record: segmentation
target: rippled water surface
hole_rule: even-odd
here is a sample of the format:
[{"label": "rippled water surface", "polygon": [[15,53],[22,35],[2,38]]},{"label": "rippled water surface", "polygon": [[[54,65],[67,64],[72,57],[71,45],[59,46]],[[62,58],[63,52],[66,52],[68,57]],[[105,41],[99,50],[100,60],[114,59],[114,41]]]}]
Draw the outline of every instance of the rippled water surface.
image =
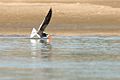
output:
[{"label": "rippled water surface", "polygon": [[120,37],[118,36],[53,36],[51,42],[49,43],[41,43],[41,41],[37,39],[29,39],[25,37],[1,37],[0,40],[0,80],[119,80],[120,78]]}]

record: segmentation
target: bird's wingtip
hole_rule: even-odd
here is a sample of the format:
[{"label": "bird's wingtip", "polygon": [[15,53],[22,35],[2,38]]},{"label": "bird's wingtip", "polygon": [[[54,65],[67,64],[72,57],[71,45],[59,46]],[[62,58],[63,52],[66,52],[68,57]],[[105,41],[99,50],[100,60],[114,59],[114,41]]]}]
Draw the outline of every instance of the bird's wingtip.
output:
[{"label": "bird's wingtip", "polygon": [[52,10],[52,7],[50,7],[50,10]]}]

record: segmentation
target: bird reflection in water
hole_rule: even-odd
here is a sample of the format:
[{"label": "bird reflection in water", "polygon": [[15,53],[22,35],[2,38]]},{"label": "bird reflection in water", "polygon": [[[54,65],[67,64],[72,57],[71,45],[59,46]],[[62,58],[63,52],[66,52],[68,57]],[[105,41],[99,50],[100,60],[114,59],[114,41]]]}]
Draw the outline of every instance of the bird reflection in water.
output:
[{"label": "bird reflection in water", "polygon": [[48,39],[40,39],[42,40],[38,39],[32,39],[30,40],[31,44],[31,52],[32,58],[38,58],[42,60],[50,60],[51,56],[52,52],[51,54],[52,47],[51,44]]},{"label": "bird reflection in water", "polygon": [[[50,42],[48,42],[48,40],[33,39],[30,40],[31,44],[31,54],[32,58],[31,56],[32,60],[32,63],[31,61],[32,65],[32,80],[37,80],[38,79],[38,75],[42,75],[48,73],[52,73],[52,70],[51,69],[43,68],[38,70],[38,68],[36,67],[40,66],[38,67],[43,67],[43,64],[45,64],[45,62],[51,61],[51,57],[52,53],[51,50],[52,52],[52,47]],[[40,79],[38,80],[42,79],[40,80],[43,80],[49,79],[49,76],[41,76]],[[42,63],[41,65],[38,65],[39,62],[39,64]]]}]

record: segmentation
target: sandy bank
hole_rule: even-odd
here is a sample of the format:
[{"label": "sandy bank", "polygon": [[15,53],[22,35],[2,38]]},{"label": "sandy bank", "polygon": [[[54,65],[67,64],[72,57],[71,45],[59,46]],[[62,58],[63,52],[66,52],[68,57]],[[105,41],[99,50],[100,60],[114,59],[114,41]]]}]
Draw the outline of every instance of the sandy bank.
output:
[{"label": "sandy bank", "polygon": [[[115,34],[119,34],[120,32],[120,26],[119,28],[120,22],[120,10],[119,8],[115,8],[108,6],[91,4],[89,3],[68,3],[70,4],[64,3],[16,3],[0,3],[0,28],[1,34],[6,34],[6,33],[10,34],[14,33],[19,34],[28,34],[30,33],[32,28],[34,27],[38,28],[38,27],[47,13],[47,12],[51,6],[53,9],[53,14],[51,22],[49,25],[50,26],[46,29],[51,33],[52,33],[55,31],[56,31],[60,34],[61,33],[67,34],[67,33],[71,34],[73,29],[74,31],[73,35],[74,34],[81,34],[81,30],[82,32],[82,34],[91,33],[108,33],[113,34],[115,31]],[[113,33],[112,31],[113,29]],[[83,26],[84,25],[86,26]]]}]

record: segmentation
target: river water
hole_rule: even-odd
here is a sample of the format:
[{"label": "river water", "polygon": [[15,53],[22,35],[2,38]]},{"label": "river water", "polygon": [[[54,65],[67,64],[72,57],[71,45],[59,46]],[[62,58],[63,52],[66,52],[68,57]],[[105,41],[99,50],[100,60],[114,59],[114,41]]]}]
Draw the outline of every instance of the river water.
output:
[{"label": "river water", "polygon": [[0,37],[0,80],[119,80],[120,78],[120,37],[118,36],[52,36],[52,38],[51,42],[47,43],[47,42],[42,43],[39,39],[30,39],[26,37]]}]

